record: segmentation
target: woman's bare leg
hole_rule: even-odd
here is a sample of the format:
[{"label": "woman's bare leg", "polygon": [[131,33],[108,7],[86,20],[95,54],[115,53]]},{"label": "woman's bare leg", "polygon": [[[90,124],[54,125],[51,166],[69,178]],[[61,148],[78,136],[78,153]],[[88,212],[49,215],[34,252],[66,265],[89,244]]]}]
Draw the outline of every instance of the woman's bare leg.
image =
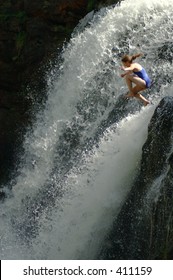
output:
[{"label": "woman's bare leg", "polygon": [[[125,76],[126,83],[128,87],[129,91],[129,93],[124,96],[127,97],[135,97],[139,99],[143,102],[145,106],[149,104],[150,102],[144,97],[140,94],[139,93],[139,92],[144,90],[146,89],[146,85],[144,80],[140,79],[140,78],[129,74]],[[132,83],[134,83],[137,85],[134,87],[132,87]]]},{"label": "woman's bare leg", "polygon": [[133,75],[126,75],[125,78],[127,86],[129,90],[129,93],[133,92],[132,91],[132,83],[131,76]]},{"label": "woman's bare leg", "polygon": [[144,89],[146,88],[146,84],[144,80],[143,80],[137,76],[131,75],[132,74],[127,74],[125,77],[126,83],[129,89],[129,92],[132,87],[132,83],[133,83],[139,86]]},{"label": "woman's bare leg", "polygon": [[150,102],[143,96],[138,92],[145,90],[145,89],[138,87],[140,86],[135,86],[132,90],[135,98],[137,98],[141,100],[144,104],[144,106],[147,106]]}]

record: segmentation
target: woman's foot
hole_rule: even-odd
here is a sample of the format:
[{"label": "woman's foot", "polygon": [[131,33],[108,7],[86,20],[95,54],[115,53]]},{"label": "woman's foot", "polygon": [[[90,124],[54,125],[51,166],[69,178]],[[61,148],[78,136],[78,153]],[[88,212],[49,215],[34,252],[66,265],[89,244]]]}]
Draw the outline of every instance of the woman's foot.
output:
[{"label": "woman's foot", "polygon": [[132,92],[127,92],[124,97],[125,98],[134,97],[134,93]]},{"label": "woman's foot", "polygon": [[144,106],[146,106],[151,103],[147,100],[148,101],[144,101]]}]

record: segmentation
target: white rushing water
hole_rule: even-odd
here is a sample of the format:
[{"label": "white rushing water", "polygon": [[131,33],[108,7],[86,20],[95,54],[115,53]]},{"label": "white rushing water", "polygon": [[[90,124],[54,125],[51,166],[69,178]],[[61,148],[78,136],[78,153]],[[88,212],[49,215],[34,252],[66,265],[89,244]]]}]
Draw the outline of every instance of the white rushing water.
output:
[{"label": "white rushing water", "polygon": [[[102,10],[93,18],[83,31],[81,31],[82,22],[75,32],[69,44],[62,54],[63,62],[58,70],[48,74],[48,83],[49,87],[47,104],[44,112],[40,112],[32,131],[28,131],[24,145],[25,153],[18,169],[18,173],[10,195],[0,207],[1,220],[0,225],[0,253],[1,259],[95,259],[99,247],[121,207],[131,187],[140,166],[142,147],[146,139],[148,125],[155,108],[162,97],[166,95],[172,95],[173,86],[171,82],[173,74],[172,60],[173,46],[172,38],[173,32],[173,0],[125,0],[119,5]],[[99,134],[98,131],[113,109],[120,95],[126,92],[126,87],[120,76],[120,58],[123,53],[144,52],[144,57],[139,61],[147,70],[155,82],[149,97],[152,101],[152,105],[138,109],[132,114],[130,110],[131,106],[138,108],[138,101],[132,100],[127,107],[127,114],[109,127]]]}]

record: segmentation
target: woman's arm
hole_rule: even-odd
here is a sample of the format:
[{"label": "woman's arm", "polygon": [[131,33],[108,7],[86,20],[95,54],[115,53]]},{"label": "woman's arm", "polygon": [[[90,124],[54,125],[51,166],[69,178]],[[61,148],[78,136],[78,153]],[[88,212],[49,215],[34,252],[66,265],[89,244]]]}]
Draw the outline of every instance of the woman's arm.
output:
[{"label": "woman's arm", "polygon": [[128,74],[130,74],[134,71],[130,69],[129,68],[131,67],[126,68],[122,67],[122,70],[126,72],[122,74],[121,73],[121,77],[123,77]]},{"label": "woman's arm", "polygon": [[133,73],[134,68],[135,68],[133,64],[131,66],[127,67],[122,66],[121,68],[124,72],[125,70],[125,73],[121,74],[121,77],[124,77],[125,75]]}]

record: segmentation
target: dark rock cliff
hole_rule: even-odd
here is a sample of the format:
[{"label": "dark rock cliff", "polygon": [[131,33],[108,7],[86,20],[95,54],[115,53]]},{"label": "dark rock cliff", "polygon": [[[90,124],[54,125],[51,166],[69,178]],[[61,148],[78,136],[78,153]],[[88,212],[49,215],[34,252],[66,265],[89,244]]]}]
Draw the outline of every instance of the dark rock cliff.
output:
[{"label": "dark rock cliff", "polygon": [[173,97],[164,97],[161,101],[155,111],[148,128],[148,137],[143,147],[141,163],[141,169],[132,189],[123,207],[114,223],[111,233],[106,239],[101,253],[99,257],[103,259],[171,259],[173,248],[173,189],[173,155],[172,151],[173,123]]},{"label": "dark rock cliff", "polygon": [[117,2],[116,0],[103,1],[71,0],[32,1],[26,0],[8,0],[6,1],[0,0],[0,5],[1,9],[0,16],[0,70],[3,75],[0,75],[0,80],[1,90],[18,90],[22,82],[26,80],[28,81],[33,71],[42,61],[46,62],[57,49],[58,47],[61,48],[64,41],[69,39],[74,28],[78,23],[80,19],[84,17],[87,13],[93,9],[101,7],[104,3],[106,5]]}]

